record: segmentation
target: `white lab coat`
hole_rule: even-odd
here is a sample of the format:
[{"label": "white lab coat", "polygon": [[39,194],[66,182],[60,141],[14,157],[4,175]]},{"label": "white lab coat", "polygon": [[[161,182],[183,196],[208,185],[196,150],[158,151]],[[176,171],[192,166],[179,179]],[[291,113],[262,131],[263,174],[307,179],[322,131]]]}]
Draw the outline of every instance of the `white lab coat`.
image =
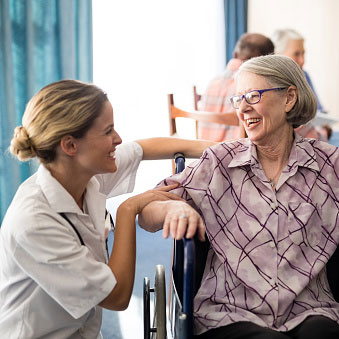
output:
[{"label": "white lab coat", "polygon": [[[95,176],[90,181],[86,189],[85,199],[86,213],[81,211],[72,197],[44,166],[40,166],[37,172],[20,186],[4,219],[0,232],[0,338],[12,339],[47,338],[97,338],[100,334],[102,310],[98,305],[114,288],[116,280],[111,270],[106,264],[107,260],[104,224],[106,198],[133,191],[136,172],[142,157],[142,147],[134,142],[119,145],[116,150],[116,161],[118,169],[116,173]],[[81,246],[79,238],[69,224],[59,213],[64,213],[74,225],[83,239],[85,246]]]}]

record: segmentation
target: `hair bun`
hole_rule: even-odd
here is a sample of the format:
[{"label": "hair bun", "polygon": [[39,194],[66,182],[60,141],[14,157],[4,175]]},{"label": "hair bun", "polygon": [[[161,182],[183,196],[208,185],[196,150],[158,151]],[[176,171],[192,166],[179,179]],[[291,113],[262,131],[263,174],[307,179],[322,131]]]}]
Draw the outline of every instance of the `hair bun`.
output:
[{"label": "hair bun", "polygon": [[36,156],[36,153],[32,144],[31,140],[25,127],[21,126],[17,126],[14,131],[14,135],[11,141],[10,148],[10,152],[20,160],[22,161],[26,161]]}]

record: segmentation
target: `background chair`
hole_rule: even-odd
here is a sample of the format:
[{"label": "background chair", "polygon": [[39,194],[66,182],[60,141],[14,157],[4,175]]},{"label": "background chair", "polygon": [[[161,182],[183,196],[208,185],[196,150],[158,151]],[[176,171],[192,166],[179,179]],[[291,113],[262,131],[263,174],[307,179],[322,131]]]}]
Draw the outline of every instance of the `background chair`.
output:
[{"label": "background chair", "polygon": [[[174,104],[174,98],[173,94],[168,94],[169,123],[170,131],[170,136],[187,137],[189,132],[183,131],[182,135],[179,133],[177,133],[177,118],[185,118],[189,119],[195,123],[195,137],[197,137],[197,122],[203,122],[225,124],[231,126],[239,126],[239,121],[237,116],[235,112],[231,113],[218,113],[201,111],[193,110],[190,111],[179,108]],[[245,138],[245,131],[241,123],[240,127],[243,132],[242,134]],[[199,96],[195,91],[195,95],[198,100]],[[174,162],[173,164],[173,174],[174,172]]]},{"label": "background chair", "polygon": [[[201,99],[201,95],[197,93],[197,89],[195,85],[193,87],[193,100],[194,110],[198,111],[198,103]],[[197,120],[195,124],[196,132],[196,137],[198,140],[198,124]]]},{"label": "background chair", "polygon": [[199,93],[198,95],[197,91],[195,84],[193,87],[193,91],[194,105],[194,109],[197,110],[198,110],[198,103],[201,99],[202,96]]},{"label": "background chair", "polygon": [[176,118],[188,118],[196,121],[197,122],[208,122],[213,123],[224,124],[232,126],[239,126],[239,121],[237,116],[235,112],[233,113],[216,113],[193,110],[191,111],[181,109],[174,105],[174,98],[173,94],[169,94],[168,97],[169,119],[170,131],[170,136],[176,135],[177,131]]},{"label": "background chair", "polygon": [[[193,87],[193,101],[194,109],[197,110],[198,110],[199,105],[199,101],[202,99],[202,95],[197,92],[197,89],[195,85]],[[238,126],[241,128],[240,133],[239,137],[241,138],[243,138],[247,137],[245,130],[242,125],[241,122],[238,121],[237,127]],[[198,139],[198,122],[196,122],[196,136]],[[235,114],[236,116],[235,112],[233,113],[226,113],[229,114]]]}]

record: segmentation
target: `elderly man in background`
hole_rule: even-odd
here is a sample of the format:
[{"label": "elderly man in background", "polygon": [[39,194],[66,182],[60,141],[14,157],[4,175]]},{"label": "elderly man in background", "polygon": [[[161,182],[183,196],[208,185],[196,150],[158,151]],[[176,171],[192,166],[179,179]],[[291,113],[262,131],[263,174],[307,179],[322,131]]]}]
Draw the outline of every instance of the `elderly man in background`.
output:
[{"label": "elderly man in background", "polygon": [[[271,40],[262,34],[250,33],[244,33],[239,39],[236,44],[234,51],[234,57],[229,61],[223,74],[211,81],[202,97],[201,101],[199,103],[199,110],[217,113],[231,113],[235,111],[230,103],[229,98],[235,94],[234,75],[243,62],[249,59],[257,56],[266,55],[274,53],[274,46]],[[240,128],[235,126],[230,126],[213,123],[199,123],[198,128],[198,138],[208,140],[220,142],[228,139],[237,138],[240,136]]]}]

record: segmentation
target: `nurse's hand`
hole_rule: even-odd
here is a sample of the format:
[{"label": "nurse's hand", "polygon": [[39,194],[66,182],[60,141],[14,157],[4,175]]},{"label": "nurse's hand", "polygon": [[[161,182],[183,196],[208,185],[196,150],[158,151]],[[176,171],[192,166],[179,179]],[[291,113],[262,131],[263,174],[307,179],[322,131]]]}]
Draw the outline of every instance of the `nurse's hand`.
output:
[{"label": "nurse's hand", "polygon": [[135,267],[136,247],[136,236],[135,221],[136,215],[140,213],[145,207],[154,202],[179,201],[183,199],[168,191],[176,188],[179,184],[175,184],[159,188],[131,197],[121,204],[117,210],[116,223],[113,246],[110,258],[109,257],[108,265],[112,271],[117,282],[112,291],[99,305],[110,310],[123,310],[127,308],[133,288]]},{"label": "nurse's hand", "polygon": [[174,239],[178,240],[184,237],[188,238],[192,238],[197,231],[198,237],[201,241],[205,241],[205,225],[201,217],[198,212],[185,202],[181,201],[169,201],[164,204],[166,209],[166,214],[163,226],[163,237],[166,238],[170,235]]},{"label": "nurse's hand", "polygon": [[145,192],[131,197],[121,204],[120,209],[125,208],[132,209],[136,216],[138,213],[139,215],[145,206],[154,201],[161,201],[174,200],[185,201],[177,195],[173,193],[169,192],[169,191],[174,189],[178,187],[178,183],[166,186],[163,186],[159,188],[152,189]]}]

